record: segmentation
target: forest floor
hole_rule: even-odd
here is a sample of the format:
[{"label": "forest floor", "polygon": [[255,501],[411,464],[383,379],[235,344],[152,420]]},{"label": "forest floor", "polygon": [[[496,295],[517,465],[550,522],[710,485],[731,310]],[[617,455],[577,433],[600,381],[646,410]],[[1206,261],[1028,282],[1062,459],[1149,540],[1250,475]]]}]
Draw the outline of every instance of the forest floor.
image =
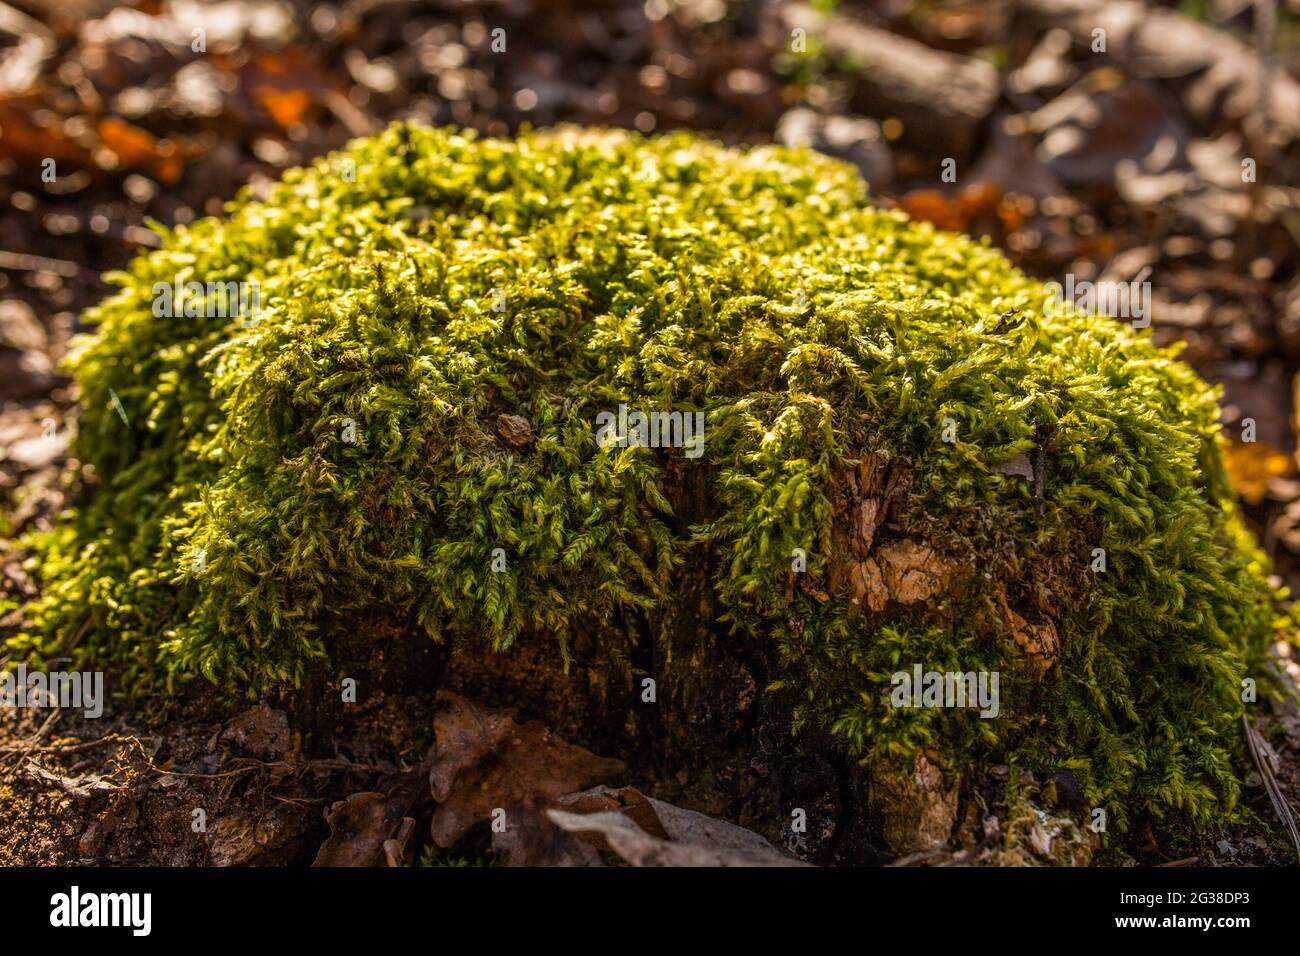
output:
[{"label": "forest floor", "polygon": [[[1300,9],[1284,3],[1276,23],[1254,22],[1248,3],[1208,2],[1197,20],[1153,3],[1135,19],[1130,2],[822,3],[686,0],[461,3],[364,0],[336,3],[0,1],[0,594],[29,598],[35,589],[13,540],[30,529],[48,527],[77,486],[67,440],[76,423],[76,392],[58,370],[83,311],[111,290],[101,276],[158,243],[149,221],[171,225],[222,212],[223,202],[398,118],[500,134],[566,122],[659,132],[686,127],[732,144],[805,143],[858,165],[879,204],[992,241],[1030,275],[1151,283],[1151,322],[1158,341],[1185,343],[1184,359],[1221,389],[1232,480],[1280,583],[1300,588],[1300,493],[1294,388],[1300,365]],[[843,859],[852,840],[840,834],[793,847],[756,792],[767,768],[723,762],[707,781],[668,772],[622,772],[528,718],[522,689],[517,723],[468,699],[447,699],[438,719],[428,694],[377,695],[326,753],[305,753],[291,716],[260,703],[233,717],[200,698],[155,715],[82,720],[71,714],[0,714],[0,864],[100,862],[217,863],[408,862],[427,831],[477,835],[484,854],[493,843],[468,785],[497,773],[526,781],[513,791],[525,813],[562,793],[618,780],[643,789],[589,792],[583,809],[617,809],[655,838],[622,854],[719,853],[729,840],[645,793],[743,824],[819,863]],[[1295,857],[1261,825],[1212,832],[1177,856],[1153,844],[1143,864],[1285,864]],[[1293,702],[1272,707],[1255,724],[1281,794],[1300,807],[1300,713]],[[588,849],[538,822],[495,850],[538,862],[587,860]],[[502,736],[467,744],[453,769],[431,750],[436,719],[454,736],[460,720],[502,727]],[[968,841],[920,862],[978,862],[978,841]],[[1258,775],[1245,800],[1261,820],[1274,818]],[[565,772],[551,775],[517,752],[520,737]],[[1277,664],[1300,687],[1300,663],[1283,644]],[[822,769],[803,767],[794,774],[815,792]],[[446,785],[435,809],[423,780]],[[768,851],[738,838],[756,861]],[[194,810],[216,822],[199,829]]]}]

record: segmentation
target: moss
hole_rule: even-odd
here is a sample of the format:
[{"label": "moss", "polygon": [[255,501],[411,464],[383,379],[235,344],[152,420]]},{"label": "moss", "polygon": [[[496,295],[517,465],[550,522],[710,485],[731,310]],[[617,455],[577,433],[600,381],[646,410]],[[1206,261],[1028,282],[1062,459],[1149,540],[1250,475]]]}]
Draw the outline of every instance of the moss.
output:
[{"label": "moss", "polygon": [[[113,278],[121,291],[86,316],[98,329],[70,359],[85,404],[75,448],[99,487],[52,533],[29,543],[44,592],[11,648],[31,657],[75,653],[124,671],[129,686],[147,694],[200,675],[251,696],[292,686],[327,656],[330,630],[376,608],[417,634],[504,651],[522,631],[552,634],[562,655],[575,628],[593,632],[616,660],[646,634],[685,685],[703,652],[677,595],[704,579],[707,641],[773,642],[798,725],[830,729],[845,753],[868,761],[935,746],[958,772],[991,761],[1070,775],[1121,831],[1135,813],[1224,814],[1238,793],[1231,760],[1242,678],[1260,667],[1277,615],[1261,557],[1237,520],[1221,462],[1214,391],[1148,337],[1112,320],[1044,310],[1045,291],[987,246],[872,207],[850,167],[809,153],[765,147],[736,153],[682,134],[649,140],[619,133],[537,133],[506,142],[400,125],[230,204],[228,216],[162,232],[162,245]],[[912,668],[1001,673],[1001,715],[988,721],[967,710],[890,708],[890,673]],[[706,414],[703,457],[672,449],[600,446],[596,418],[619,407]],[[224,314],[155,318],[156,283],[255,281],[257,322]],[[1091,570],[1096,547],[1106,550],[1106,572]]]},{"label": "moss", "polygon": [[465,856],[454,853],[450,850],[442,849],[432,845],[426,845],[421,850],[413,865],[422,868],[459,868],[482,867],[498,867],[507,865],[508,859],[504,854],[498,854],[489,851],[475,856]]}]

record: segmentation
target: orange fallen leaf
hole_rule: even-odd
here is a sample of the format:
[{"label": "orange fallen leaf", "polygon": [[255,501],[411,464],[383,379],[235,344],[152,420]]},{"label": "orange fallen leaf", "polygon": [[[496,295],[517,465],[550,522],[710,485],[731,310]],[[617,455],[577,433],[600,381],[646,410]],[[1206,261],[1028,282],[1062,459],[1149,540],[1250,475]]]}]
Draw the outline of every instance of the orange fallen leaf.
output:
[{"label": "orange fallen leaf", "polygon": [[169,140],[159,140],[146,131],[114,117],[106,117],[99,122],[97,131],[101,146],[115,155],[123,167],[145,170],[162,182],[170,184],[178,181],[182,171],[182,164],[174,143]]},{"label": "orange fallen leaf", "polygon": [[1245,443],[1233,441],[1226,450],[1226,466],[1231,481],[1241,498],[1249,504],[1258,504],[1265,497],[1270,482],[1275,478],[1288,478],[1295,474],[1295,463],[1291,456],[1260,442]]},{"label": "orange fallen leaf", "polygon": [[900,208],[913,220],[928,222],[941,229],[952,231],[961,231],[966,223],[960,211],[941,193],[935,190],[924,189],[911,191],[900,200]]},{"label": "orange fallen leaf", "polygon": [[299,89],[278,89],[268,86],[259,86],[253,92],[257,101],[281,128],[287,128],[301,121],[311,104],[311,97],[306,91]]},{"label": "orange fallen leaf", "polygon": [[932,188],[915,190],[904,196],[900,202],[900,207],[911,219],[929,222],[939,228],[951,231],[968,231],[973,221],[996,212],[1003,193],[996,183],[984,182],[964,187],[951,198]]},{"label": "orange fallen leaf", "polygon": [[29,98],[0,99],[0,158],[20,163],[38,163],[47,158],[84,166],[90,164],[90,155],[84,147],[64,134],[58,125],[38,121],[35,117],[39,115],[39,103]]}]

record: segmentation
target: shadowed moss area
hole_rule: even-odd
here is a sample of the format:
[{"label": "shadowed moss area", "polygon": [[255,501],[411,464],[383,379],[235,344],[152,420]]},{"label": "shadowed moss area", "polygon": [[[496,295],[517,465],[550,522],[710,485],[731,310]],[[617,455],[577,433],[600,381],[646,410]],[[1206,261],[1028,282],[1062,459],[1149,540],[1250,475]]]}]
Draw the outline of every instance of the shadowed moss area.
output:
[{"label": "shadowed moss area", "polygon": [[[989,761],[1069,773],[1120,830],[1136,812],[1212,818],[1231,809],[1243,678],[1259,670],[1280,614],[1260,555],[1236,519],[1220,459],[1214,391],[1150,339],[1115,321],[1046,308],[1047,293],[988,246],[871,207],[852,168],[810,153],[768,147],[734,152],[689,136],[557,131],[502,141],[398,125],[230,205],[228,217],[176,229],[114,280],[122,290],[86,316],[97,328],[70,360],[85,404],[75,450],[96,487],[54,532],[28,542],[43,592],[10,647],[35,659],[67,652],[118,670],[146,694],[200,675],[252,696],[293,687],[325,655],[330,627],[375,610],[421,634],[504,652],[522,631],[552,634],[562,656],[575,629],[593,633],[616,661],[638,634],[662,645],[667,676],[686,687],[704,651],[678,607],[687,582],[704,583],[707,641],[773,641],[798,725],[828,730],[847,754],[871,761],[933,748],[958,770]],[[890,707],[892,672],[924,669],[1000,673],[1000,713]],[[597,415],[629,409],[705,413],[704,452],[599,445]],[[256,282],[256,322],[197,308],[155,317],[156,284]],[[499,415],[524,418],[527,429],[504,438]]]}]

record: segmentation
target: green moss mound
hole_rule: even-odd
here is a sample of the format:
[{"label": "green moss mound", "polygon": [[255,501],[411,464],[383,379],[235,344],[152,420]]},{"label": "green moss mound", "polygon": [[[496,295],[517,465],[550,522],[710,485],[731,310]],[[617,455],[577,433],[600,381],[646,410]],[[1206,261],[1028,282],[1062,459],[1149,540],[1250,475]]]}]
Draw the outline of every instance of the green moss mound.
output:
[{"label": "green moss mound", "polygon": [[[1045,291],[989,247],[871,207],[851,168],[810,153],[767,148],[733,152],[691,137],[559,132],[500,141],[400,125],[230,204],[228,217],[178,228],[114,279],[122,290],[87,316],[98,327],[70,362],[85,402],[76,448],[97,486],[55,532],[31,544],[44,593],[10,646],[31,657],[74,653],[125,672],[129,686],[146,692],[200,675],[251,695],[290,687],[327,656],[330,630],[375,611],[422,635],[503,650],[523,631],[552,635],[562,655],[576,629],[595,634],[617,659],[639,638],[663,645],[666,672],[687,686],[708,641],[772,641],[799,726],[819,726],[864,761],[933,747],[957,768],[993,761],[1072,774],[1121,829],[1133,813],[1223,814],[1232,804],[1242,679],[1259,666],[1274,629],[1274,603],[1259,556],[1234,519],[1218,447],[1214,392],[1170,354],[1119,322],[1045,310]],[[890,707],[891,674],[913,668],[1001,674],[999,717],[985,720],[969,709]],[[598,415],[628,409],[705,413],[703,453],[598,444]],[[155,317],[156,284],[256,282],[256,322],[194,299],[192,315]],[[871,579],[891,546],[897,581]],[[706,638],[681,623],[705,612]]]}]

